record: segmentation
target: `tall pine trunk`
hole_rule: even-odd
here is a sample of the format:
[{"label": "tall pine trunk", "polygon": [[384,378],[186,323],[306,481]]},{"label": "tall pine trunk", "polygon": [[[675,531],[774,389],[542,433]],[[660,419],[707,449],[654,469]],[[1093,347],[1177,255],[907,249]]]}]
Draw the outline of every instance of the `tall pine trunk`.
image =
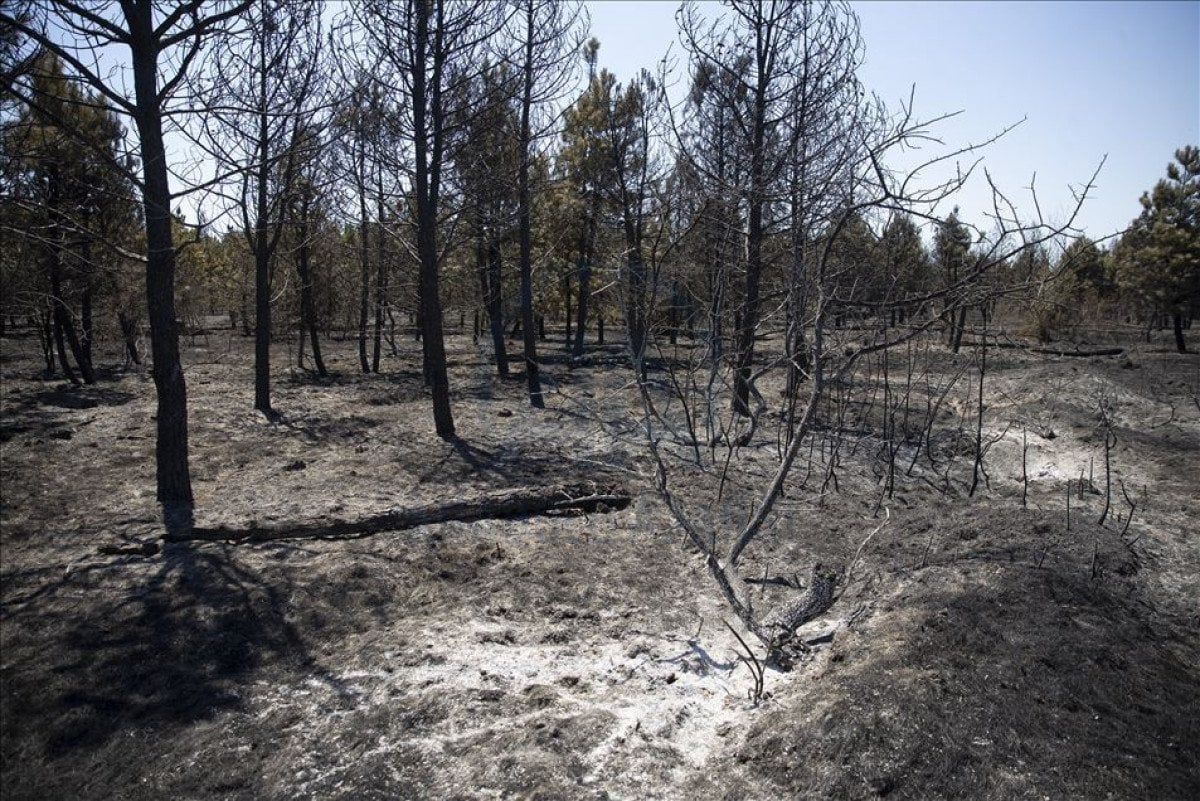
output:
[{"label": "tall pine trunk", "polygon": [[310,199],[306,196],[301,200],[300,213],[299,243],[297,251],[296,267],[300,281],[301,297],[301,352],[303,352],[303,342],[306,335],[310,337],[311,349],[315,368],[319,376],[326,377],[327,372],[321,353],[316,318],[310,265],[309,218],[309,207]]},{"label": "tall pine trunk", "polygon": [[518,179],[518,209],[520,292],[523,347],[526,381],[530,404],[535,408],[544,408],[537,358],[537,332],[534,325],[532,278],[531,210],[530,169],[532,138],[530,119],[534,76],[534,16],[532,3],[528,3],[524,8],[525,18],[523,81],[520,128],[520,145],[521,149]]},{"label": "tall pine trunk", "polygon": [[357,186],[359,198],[360,226],[359,248],[360,264],[360,296],[358,330],[358,338],[360,365],[363,373],[369,373],[371,365],[368,359],[367,342],[367,333],[369,310],[370,274],[368,225],[365,180],[365,145],[360,144],[357,179]]},{"label": "tall pine trunk", "polygon": [[169,533],[179,533],[192,528],[194,503],[188,460],[188,432],[186,383],[180,360],[174,291],[176,261],[171,227],[170,192],[157,84],[157,47],[150,3],[144,2],[126,6],[130,32],[130,46],[136,102],[135,121],[139,133],[144,177],[142,188],[147,244],[147,301],[153,360],[152,374],[157,393],[156,471],[157,499],[162,506],[164,522]]},{"label": "tall pine trunk", "polygon": [[444,32],[439,26],[433,42],[433,86],[429,85],[426,62],[430,46],[429,16],[435,10],[421,2],[415,10],[414,65],[412,77],[412,105],[414,140],[417,247],[419,266],[419,300],[424,359],[424,371],[431,390],[435,429],[439,437],[451,440],[455,435],[450,399],[442,323],[442,312],[438,290],[438,256],[437,237],[439,188],[443,154],[441,85],[445,54]]},{"label": "tall pine trunk", "polygon": [[579,290],[574,343],[572,351],[573,356],[577,358],[583,356],[584,342],[589,309],[591,273],[591,266],[594,250],[596,226],[596,219],[599,209],[599,196],[597,192],[591,199],[585,219],[581,228],[581,235],[579,265]]}]

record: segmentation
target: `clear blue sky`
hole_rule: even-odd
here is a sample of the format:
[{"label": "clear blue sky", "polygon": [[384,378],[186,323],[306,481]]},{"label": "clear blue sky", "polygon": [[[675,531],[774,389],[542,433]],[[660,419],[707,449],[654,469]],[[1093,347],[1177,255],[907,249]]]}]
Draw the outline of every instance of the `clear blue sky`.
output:
[{"label": "clear blue sky", "polygon": [[[1023,214],[1034,214],[1027,187],[1036,171],[1041,209],[1049,220],[1061,219],[1072,204],[1069,186],[1082,186],[1103,156],[1108,155],[1096,189],[1077,221],[1095,239],[1121,229],[1141,210],[1137,198],[1163,175],[1176,147],[1200,143],[1200,2],[897,2],[855,3],[866,47],[866,60],[860,75],[866,87],[894,106],[916,86],[915,110],[920,117],[961,110],[965,113],[937,129],[948,146],[982,141],[1025,116],[1026,122],[986,151],[984,164]],[[679,3],[591,0],[592,34],[601,40],[600,63],[625,81],[642,67],[654,67],[671,46],[680,58],[674,15]],[[990,195],[980,173],[959,199],[966,220],[988,228],[982,212],[990,207]]]}]

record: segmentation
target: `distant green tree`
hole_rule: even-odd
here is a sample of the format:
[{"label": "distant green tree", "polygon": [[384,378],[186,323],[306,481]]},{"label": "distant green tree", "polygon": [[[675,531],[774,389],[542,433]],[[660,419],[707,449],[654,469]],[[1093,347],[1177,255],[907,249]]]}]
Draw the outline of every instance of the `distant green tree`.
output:
[{"label": "distant green tree", "polygon": [[1108,292],[1105,255],[1094,242],[1086,237],[1081,237],[1067,246],[1052,270],[1048,260],[1030,274],[1029,280],[1037,281],[1048,278],[1029,307],[1033,332],[1041,342],[1050,341],[1061,330],[1080,323],[1082,308],[1087,302],[1096,300]]},{"label": "distant green tree", "polygon": [[578,293],[574,339],[570,346],[573,355],[582,357],[586,327],[589,317],[589,305],[599,223],[604,211],[603,200],[612,193],[612,176],[603,132],[607,126],[616,79],[605,70],[596,73],[596,53],[600,45],[594,38],[586,45],[584,53],[589,67],[589,83],[587,88],[565,113],[559,163],[570,191],[575,220],[574,251],[577,263]]},{"label": "distant green tree", "polygon": [[91,356],[93,305],[102,281],[101,266],[115,269],[116,255],[111,246],[129,229],[140,225],[128,170],[131,164],[120,156],[124,131],[117,117],[100,106],[99,99],[82,91],[56,56],[44,50],[35,57],[28,71],[32,92],[14,119],[3,126],[4,198],[13,227],[30,243],[47,278],[44,287],[52,315],[52,336],[65,377],[77,382],[68,354],[73,358],[85,384],[95,381]]},{"label": "distant green tree", "polygon": [[[932,263],[922,242],[919,229],[908,215],[898,214],[890,219],[879,238],[879,249],[887,274],[894,283],[894,298],[902,301],[906,296],[927,291],[933,288]],[[909,311],[904,305],[892,308],[893,324],[898,311],[901,316]]]},{"label": "distant green tree", "polygon": [[[851,211],[846,214],[845,222],[838,228],[832,227],[825,235],[836,237],[830,245],[829,266],[831,270],[829,277],[835,278],[840,287],[839,298],[849,301],[848,305],[863,301],[880,301],[890,294],[891,282],[881,269],[881,262],[877,238],[862,215]],[[844,305],[835,316],[835,326],[842,326],[845,321]]]},{"label": "distant green tree", "polygon": [[947,325],[948,341],[957,353],[965,321],[966,305],[956,302],[959,282],[966,273],[971,259],[970,250],[972,239],[971,230],[959,220],[957,205],[938,228],[934,236],[934,261],[941,272],[946,292],[944,318]]},{"label": "distant green tree", "polygon": [[1200,148],[1187,146],[1175,151],[1176,162],[1167,165],[1167,178],[1159,180],[1151,191],[1141,197],[1143,212],[1134,220],[1114,252],[1117,281],[1122,290],[1134,294],[1151,304],[1159,312],[1172,315],[1176,346],[1179,352],[1187,352],[1183,331],[1185,319],[1191,317],[1200,301]]}]

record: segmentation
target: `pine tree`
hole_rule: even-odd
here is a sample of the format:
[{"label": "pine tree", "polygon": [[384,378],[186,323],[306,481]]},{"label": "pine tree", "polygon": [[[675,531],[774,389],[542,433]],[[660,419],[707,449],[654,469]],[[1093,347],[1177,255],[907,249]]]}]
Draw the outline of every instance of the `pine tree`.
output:
[{"label": "pine tree", "polygon": [[1122,289],[1138,296],[1154,306],[1156,311],[1172,315],[1176,346],[1179,352],[1187,352],[1183,332],[1184,320],[1192,315],[1200,301],[1200,148],[1187,146],[1175,151],[1176,162],[1167,165],[1167,178],[1159,180],[1153,189],[1141,197],[1143,212],[1132,223],[1115,252],[1118,282]]}]

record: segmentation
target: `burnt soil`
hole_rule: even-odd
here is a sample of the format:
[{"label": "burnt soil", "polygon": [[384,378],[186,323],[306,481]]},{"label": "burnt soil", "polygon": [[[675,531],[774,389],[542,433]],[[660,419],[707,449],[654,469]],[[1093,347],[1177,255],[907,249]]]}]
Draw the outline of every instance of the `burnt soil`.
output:
[{"label": "burnt soil", "polygon": [[[745,574],[804,575],[813,560],[846,565],[866,534],[891,515],[863,550],[848,587],[828,615],[802,629],[812,649],[790,673],[766,670],[764,700],[751,704],[752,673],[724,620],[734,620],[653,488],[653,469],[619,350],[595,351],[586,365],[570,365],[555,342],[546,342],[547,410],[528,408],[520,379],[500,381],[467,336],[448,339],[458,441],[435,438],[416,343],[405,339],[378,376],[359,374],[354,342],[327,342],[332,378],[323,381],[293,367],[282,344],[275,355],[275,422],[252,411],[251,342],[224,332],[184,339],[198,524],[236,526],[351,520],[397,507],[479,497],[516,487],[589,483],[631,493],[628,507],[577,514],[445,523],[349,540],[160,544],[153,484],[154,391],[150,376],[101,351],[99,384],[79,389],[42,375],[37,340],[11,329],[2,344],[0,563],[0,798],[16,799],[767,798],[1200,798],[1200,358],[1142,344],[1117,357],[1073,359],[1006,351],[989,358],[987,482],[970,498],[971,459],[918,466],[885,498],[869,424],[844,437],[838,482],[823,481],[825,444],[815,445],[761,537],[747,551]],[[727,535],[743,522],[777,458],[772,438],[738,452],[727,477],[679,468],[673,488],[705,529]],[[1112,511],[1102,527],[1104,450],[1095,412],[1102,393],[1116,409]],[[949,394],[942,427],[969,419],[970,385]],[[922,386],[955,370],[953,358],[933,346]],[[1094,474],[1066,520],[1066,484],[1083,470]],[[773,582],[752,590],[766,609],[786,591]],[[1022,434],[1028,495],[1022,506]],[[1131,523],[1121,485],[1137,504]]]}]

